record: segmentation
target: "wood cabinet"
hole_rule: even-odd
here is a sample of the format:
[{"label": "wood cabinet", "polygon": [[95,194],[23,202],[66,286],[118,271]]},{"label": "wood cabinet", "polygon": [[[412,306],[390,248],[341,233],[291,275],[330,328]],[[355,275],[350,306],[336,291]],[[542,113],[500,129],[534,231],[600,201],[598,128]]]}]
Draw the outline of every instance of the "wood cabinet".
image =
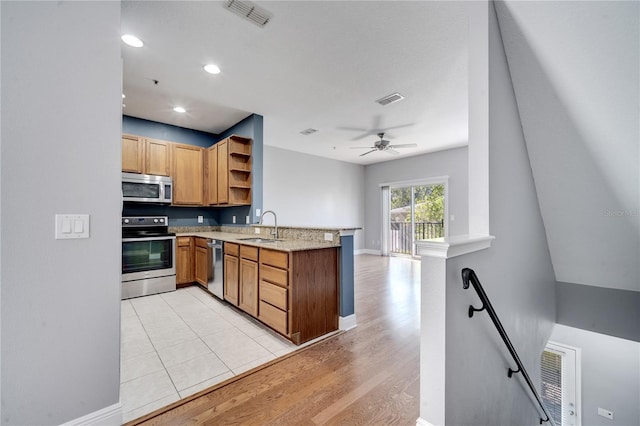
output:
[{"label": "wood cabinet", "polygon": [[206,149],[196,146],[159,140],[132,135],[122,134],[122,171],[127,172],[169,176],[173,177],[173,205],[193,206],[198,205],[225,206],[252,205],[252,139],[236,135],[232,135]]},{"label": "wood cabinet", "polygon": [[203,148],[190,145],[178,144],[172,144],[172,171],[171,175],[173,179],[173,205],[202,205],[204,200],[203,181],[204,177]]},{"label": "wood cabinet", "polygon": [[194,282],[194,258],[193,254],[194,250],[194,238],[190,237],[176,237],[176,285],[187,284]]},{"label": "wood cabinet", "polygon": [[153,175],[170,176],[171,143],[170,142],[153,139],[145,139],[145,169],[144,173]]},{"label": "wood cabinet", "polygon": [[205,204],[210,205],[218,205],[218,144],[216,144],[206,150],[205,155]]},{"label": "wood cabinet", "polygon": [[132,135],[122,135],[122,172],[140,173],[144,173],[144,138]]},{"label": "wood cabinet", "polygon": [[195,252],[194,265],[195,281],[206,289],[207,289],[209,277],[211,270],[211,264],[212,260],[206,238],[195,237],[194,252]]},{"label": "wood cabinet", "polygon": [[[217,152],[216,173],[217,203],[209,203],[220,205],[250,205],[252,200],[252,140],[237,135],[233,135],[215,144]],[[212,175],[210,175],[210,185]]]},{"label": "wood cabinet", "polygon": [[259,256],[259,319],[297,344],[302,343],[336,330],[338,326],[338,257],[337,248],[291,252],[291,253],[261,248]]},{"label": "wood cabinet", "polygon": [[133,135],[125,135],[122,135],[122,171],[135,173],[170,176],[170,166],[171,142],[145,138]]},{"label": "wood cabinet", "polygon": [[239,300],[238,307],[256,318],[258,314],[258,248],[249,246],[240,245],[239,282]]},{"label": "wood cabinet", "polygon": [[224,242],[224,299],[233,305],[238,306],[239,290],[239,244]]}]

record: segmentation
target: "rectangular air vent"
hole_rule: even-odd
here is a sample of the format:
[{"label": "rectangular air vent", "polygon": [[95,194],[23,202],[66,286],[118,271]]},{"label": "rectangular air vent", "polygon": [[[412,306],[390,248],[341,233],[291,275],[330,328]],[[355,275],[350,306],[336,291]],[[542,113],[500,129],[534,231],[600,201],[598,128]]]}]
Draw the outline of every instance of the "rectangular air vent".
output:
[{"label": "rectangular air vent", "polygon": [[314,133],[318,131],[317,130],[312,128],[308,128],[308,129],[301,131],[300,133],[304,135],[309,135]]},{"label": "rectangular air vent", "polygon": [[375,102],[381,104],[379,105],[385,106],[387,105],[401,100],[405,97],[396,92],[396,93],[391,94],[377,100]]},{"label": "rectangular air vent", "polygon": [[258,6],[251,2],[236,0],[228,0],[225,5],[225,7],[240,16],[248,20],[261,27],[264,27],[274,15],[272,13]]}]

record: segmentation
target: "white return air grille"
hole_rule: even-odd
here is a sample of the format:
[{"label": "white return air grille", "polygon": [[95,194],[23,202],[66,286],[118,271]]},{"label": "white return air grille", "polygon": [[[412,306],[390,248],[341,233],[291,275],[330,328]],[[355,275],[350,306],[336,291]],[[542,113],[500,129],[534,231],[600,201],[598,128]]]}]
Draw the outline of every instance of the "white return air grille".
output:
[{"label": "white return air grille", "polygon": [[236,0],[228,0],[225,5],[226,8],[231,11],[257,25],[263,28],[269,21],[273,15],[272,13],[258,6],[251,2]]}]

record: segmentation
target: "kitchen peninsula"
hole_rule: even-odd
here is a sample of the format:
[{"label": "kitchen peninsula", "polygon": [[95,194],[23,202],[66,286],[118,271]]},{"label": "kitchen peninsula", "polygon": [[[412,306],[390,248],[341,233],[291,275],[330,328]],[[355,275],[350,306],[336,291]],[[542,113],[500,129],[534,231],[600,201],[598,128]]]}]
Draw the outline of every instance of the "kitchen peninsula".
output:
[{"label": "kitchen peninsula", "polygon": [[[250,226],[202,226],[169,228],[177,236],[177,266],[178,286],[190,285],[195,282],[206,290],[212,271],[212,258],[207,249],[207,242],[213,241],[223,242],[224,286],[224,301],[243,311],[295,343],[300,344],[339,329],[340,304],[345,292],[353,278],[345,280],[342,273],[345,267],[341,265],[343,255],[350,255],[352,267],[353,247],[342,247],[340,235],[353,235],[355,228],[319,228],[279,227],[278,239],[274,240],[271,226],[254,225]],[[350,253],[341,253],[345,249]]]}]

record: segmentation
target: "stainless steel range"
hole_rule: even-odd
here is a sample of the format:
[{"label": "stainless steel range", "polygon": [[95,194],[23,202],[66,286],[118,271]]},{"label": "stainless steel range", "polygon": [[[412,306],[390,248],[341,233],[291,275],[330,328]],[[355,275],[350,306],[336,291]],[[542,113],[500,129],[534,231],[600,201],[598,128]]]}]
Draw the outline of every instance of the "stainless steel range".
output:
[{"label": "stainless steel range", "polygon": [[152,217],[122,217],[122,299],[126,299],[176,290],[175,245],[176,239],[175,234],[168,232],[168,216],[154,216]]}]

